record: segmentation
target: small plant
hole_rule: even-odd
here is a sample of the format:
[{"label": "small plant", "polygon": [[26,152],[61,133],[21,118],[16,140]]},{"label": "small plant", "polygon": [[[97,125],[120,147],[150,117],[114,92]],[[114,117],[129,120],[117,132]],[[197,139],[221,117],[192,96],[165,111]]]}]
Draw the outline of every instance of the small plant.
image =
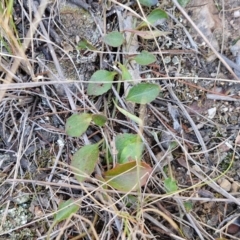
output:
[{"label": "small plant", "polygon": [[[137,134],[120,134],[116,136],[115,143],[118,152],[117,161],[118,164],[110,170],[103,173],[103,179],[99,179],[106,182],[107,185],[119,190],[126,191],[137,190],[141,186],[145,184],[151,172],[151,167],[145,163],[141,159],[144,148],[143,143]],[[92,174],[99,158],[99,149],[101,142],[98,143],[84,146],[73,155],[71,166],[76,178],[79,182],[82,182]],[[101,128],[106,119],[103,115],[93,115],[85,113],[80,114],[74,114],[67,120],[66,127],[66,131],[69,136],[78,137],[86,131],[90,124],[91,120],[100,123]]]},{"label": "small plant", "polygon": [[[142,157],[144,149],[144,144],[138,134],[120,134],[115,137],[115,144],[117,151],[117,165],[102,173],[102,177],[96,176],[108,186],[123,191],[135,191],[146,183],[152,170],[150,166],[142,161]],[[71,166],[76,178],[80,182],[85,181],[93,172],[96,165],[99,160],[99,149],[109,144],[100,144],[105,141],[103,139],[98,143],[84,146],[73,155]],[[90,79],[87,89],[87,94],[91,96],[99,96],[104,94],[109,91],[114,83],[115,78],[122,80],[131,80],[132,77],[127,68],[127,63],[123,64],[117,63],[122,73],[115,71],[99,70],[94,73]],[[97,126],[102,127],[107,123],[107,117],[101,114],[79,113],[81,114],[74,114],[66,121],[66,133],[72,137],[80,137],[88,128],[93,121]],[[126,96],[126,100],[143,105],[151,102],[160,94],[160,86],[152,83],[144,82],[132,87]],[[149,24],[154,26],[159,20],[167,18],[167,14],[162,9],[155,9],[147,16],[146,21],[141,22],[135,30],[138,34]],[[125,42],[123,33],[114,31],[105,35],[103,39],[104,43],[112,47],[119,47]],[[156,61],[156,57],[145,50],[133,57],[128,59],[128,61],[135,61],[142,66],[151,64]],[[127,117],[143,127],[143,120],[120,107],[113,101],[117,109]],[[83,39],[78,46],[79,49],[95,49],[92,45]],[[140,3],[148,7],[155,5],[157,1],[141,1]],[[109,152],[107,148],[102,150]]]},{"label": "small plant", "polygon": [[189,0],[178,0],[178,2],[182,7],[186,7],[186,5],[191,1]]},{"label": "small plant", "polygon": [[159,2],[156,0],[139,0],[140,3],[144,6],[150,7],[155,5]]},{"label": "small plant", "polygon": [[48,231],[48,233],[47,240],[51,239],[50,238],[50,235],[51,231],[55,225],[67,219],[70,219],[72,215],[76,213],[79,209],[79,205],[75,204],[73,199],[70,199],[66,201],[60,203],[59,206],[57,213],[54,216],[54,220]]}]

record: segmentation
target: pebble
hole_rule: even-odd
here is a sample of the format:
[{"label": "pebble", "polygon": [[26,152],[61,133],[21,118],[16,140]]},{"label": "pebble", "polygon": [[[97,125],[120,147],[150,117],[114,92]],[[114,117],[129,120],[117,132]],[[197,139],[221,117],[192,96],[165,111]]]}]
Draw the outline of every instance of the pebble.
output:
[{"label": "pebble", "polygon": [[231,192],[234,193],[238,192],[239,187],[239,183],[237,181],[233,181],[233,183],[231,185]]},{"label": "pebble", "polygon": [[208,109],[208,117],[209,119],[213,119],[216,114],[216,110],[217,110],[215,106],[214,108]]},{"label": "pebble", "polygon": [[236,18],[240,17],[240,11],[238,10],[233,13],[234,17],[235,18]]},{"label": "pebble", "polygon": [[223,179],[220,184],[220,187],[224,189],[225,191],[229,192],[231,189],[231,184],[227,179]]}]

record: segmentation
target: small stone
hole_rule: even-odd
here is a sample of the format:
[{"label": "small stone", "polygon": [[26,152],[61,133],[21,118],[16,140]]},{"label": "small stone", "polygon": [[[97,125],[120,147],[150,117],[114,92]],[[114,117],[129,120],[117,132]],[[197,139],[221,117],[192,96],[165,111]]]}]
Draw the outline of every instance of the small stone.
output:
[{"label": "small stone", "polygon": [[220,185],[222,181],[222,178],[221,178],[217,180],[217,183]]},{"label": "small stone", "polygon": [[234,18],[236,18],[240,17],[240,11],[238,10],[236,11],[234,11],[233,16],[234,14]]},{"label": "small stone", "polygon": [[239,187],[239,183],[236,181],[234,181],[231,185],[231,192],[234,193],[238,192]]},{"label": "small stone", "polygon": [[30,198],[30,195],[29,194],[25,194],[21,196],[19,196],[15,199],[13,201],[18,204],[22,204],[28,202]]},{"label": "small stone", "polygon": [[164,63],[168,64],[169,63],[171,62],[171,58],[172,57],[168,56],[164,58]]},{"label": "small stone", "polygon": [[224,189],[225,191],[229,192],[231,189],[231,184],[227,179],[223,179],[221,183],[220,182],[220,187]]},{"label": "small stone", "polygon": [[215,106],[214,108],[208,109],[208,117],[209,119],[213,119],[216,113],[216,109],[217,110]]},{"label": "small stone", "polygon": [[221,111],[225,112],[229,111],[229,108],[225,107],[221,109],[223,110]]},{"label": "small stone", "polygon": [[211,73],[211,77],[216,77],[217,75],[217,73]]},{"label": "small stone", "polygon": [[174,65],[178,65],[180,62],[178,57],[176,56],[174,56],[172,60],[172,61]]}]

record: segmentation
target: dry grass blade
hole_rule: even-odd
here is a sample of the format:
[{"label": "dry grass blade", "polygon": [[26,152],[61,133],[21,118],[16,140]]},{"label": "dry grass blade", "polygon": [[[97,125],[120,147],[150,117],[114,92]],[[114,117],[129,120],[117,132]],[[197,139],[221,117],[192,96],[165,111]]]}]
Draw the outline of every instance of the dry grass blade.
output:
[{"label": "dry grass blade", "polygon": [[[240,231],[233,233],[231,226],[240,222],[239,211],[239,149],[240,145],[239,120],[239,99],[240,83],[232,79],[239,67],[232,59],[236,57],[231,49],[240,48],[237,28],[240,17],[234,17],[239,13],[229,11],[227,15],[225,9],[230,9],[229,0],[215,4],[206,0],[196,6],[197,0],[192,0],[185,9],[176,1],[147,1],[150,7],[145,6],[142,1],[89,1],[79,0],[33,1],[11,0],[0,3],[1,46],[0,61],[0,211],[1,224],[0,238],[13,240],[18,239],[104,239],[163,239],[215,240],[220,238],[239,239]],[[222,55],[217,52],[221,43]],[[199,23],[199,19],[205,24],[203,29]],[[211,35],[204,33],[205,27]],[[232,0],[235,9],[237,1]]]},{"label": "dry grass blade", "polygon": [[234,78],[238,80],[239,78],[234,72],[232,69],[221,55],[221,54],[216,51],[216,50],[209,41],[200,30],[194,23],[191,18],[190,18],[186,12],[180,5],[177,0],[173,0],[174,3],[184,16],[191,24],[194,28],[204,40],[216,55],[219,59],[229,71],[234,77]]},{"label": "dry grass blade", "polygon": [[202,148],[204,152],[205,157],[210,167],[212,166],[212,163],[209,157],[208,151],[201,135],[198,130],[194,122],[184,107],[174,93],[171,87],[165,82],[165,84],[167,88],[170,93],[171,97],[174,99],[186,118],[187,118],[191,125]]},{"label": "dry grass blade", "polygon": [[[8,33],[8,36],[14,44],[13,49],[15,49],[17,57],[19,54],[20,58],[15,58],[11,67],[10,72],[8,72],[6,77],[5,80],[7,84],[10,84],[12,80],[12,74],[13,76],[16,72],[21,62],[21,58],[28,64],[27,65],[27,69],[30,73],[32,77],[34,80],[34,76],[32,68],[26,55],[25,56],[25,52],[29,45],[37,26],[39,23],[39,17],[36,17],[33,21],[30,29],[22,45],[23,46],[20,46],[16,38],[11,30],[5,21],[1,21],[0,24],[6,33]],[[47,6],[48,2],[47,0],[43,1],[42,0],[42,4],[39,7],[38,12],[39,16],[42,16]],[[2,100],[5,94],[6,90],[4,89],[0,91],[0,101]]]}]

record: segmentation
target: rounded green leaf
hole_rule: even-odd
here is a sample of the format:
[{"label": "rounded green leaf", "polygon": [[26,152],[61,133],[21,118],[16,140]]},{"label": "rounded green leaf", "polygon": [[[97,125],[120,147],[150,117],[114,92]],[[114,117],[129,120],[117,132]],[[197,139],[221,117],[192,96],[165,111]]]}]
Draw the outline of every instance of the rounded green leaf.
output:
[{"label": "rounded green leaf", "polygon": [[91,83],[88,84],[87,93],[89,95],[93,95],[97,96],[101,95],[106,92],[111,88],[114,77],[116,74],[116,72],[112,72],[105,70],[98,70],[92,75],[90,79]]},{"label": "rounded green leaf", "polygon": [[74,137],[80,137],[87,129],[90,124],[90,123],[92,119],[92,115],[87,113],[84,113],[80,114],[74,114],[70,117],[67,119],[65,129],[66,127],[66,132],[69,136]]},{"label": "rounded green leaf", "polygon": [[139,1],[141,4],[142,5],[149,7],[156,5],[158,2],[158,0],[139,0]]},{"label": "rounded green leaf", "polygon": [[140,161],[142,156],[143,148],[143,143],[141,142],[135,142],[137,143],[132,143],[126,146],[123,150],[120,155],[120,158],[118,160],[119,163],[124,163],[135,160],[136,161]]},{"label": "rounded green leaf", "polygon": [[[147,20],[149,24],[154,26],[155,25],[158,23],[161,23],[163,20],[168,18],[168,16],[166,12],[160,9],[155,9],[147,16]],[[142,22],[138,25],[137,29],[141,29],[140,28],[148,26],[146,22],[144,21]]]},{"label": "rounded green leaf", "polygon": [[161,20],[162,19],[167,19],[168,17],[167,13],[163,10],[159,9],[155,9],[147,16],[147,20],[148,20],[150,24],[155,25],[157,21]]},{"label": "rounded green leaf", "polygon": [[125,134],[120,134],[116,136],[115,142],[116,148],[118,152],[118,163],[125,163],[134,160],[140,160],[142,155],[143,149],[143,143],[138,134],[133,134],[123,133]]},{"label": "rounded green leaf", "polygon": [[134,143],[140,140],[139,135],[135,134],[125,133],[121,134],[120,134],[116,136],[115,141],[116,148],[119,153],[121,153],[122,150],[128,145],[132,143]]},{"label": "rounded green leaf", "polygon": [[59,205],[58,211],[54,216],[54,222],[57,223],[67,219],[68,218],[73,214],[77,212],[79,208],[79,205],[75,204],[73,199],[70,199],[64,202],[61,202]]},{"label": "rounded green leaf", "polygon": [[177,183],[176,180],[175,180],[171,178],[168,178],[164,180],[164,186],[167,192],[176,192],[178,189]]},{"label": "rounded green leaf", "polygon": [[148,65],[155,62],[156,61],[156,57],[152,54],[144,50],[144,52],[143,50],[140,54],[136,55],[133,59],[139,64],[142,65]]},{"label": "rounded green leaf", "polygon": [[118,47],[122,45],[124,41],[124,37],[123,36],[120,32],[114,31],[104,36],[104,42],[110,46],[114,47]]},{"label": "rounded green leaf", "polygon": [[101,114],[93,114],[92,116],[92,120],[93,120],[95,124],[101,127],[104,126],[104,125],[107,121],[107,117]]},{"label": "rounded green leaf", "polygon": [[182,7],[186,7],[186,5],[191,1],[189,0],[178,0],[178,2]]},{"label": "rounded green leaf", "polygon": [[99,151],[98,146],[98,142],[97,144],[89,145],[84,146],[73,155],[73,158],[71,164],[72,170],[74,173],[76,178],[79,182],[83,182],[89,175],[91,175],[94,170],[96,164],[98,160]]},{"label": "rounded green leaf", "polygon": [[78,41],[77,49],[83,50],[87,49],[91,50],[95,51],[93,50],[97,50],[94,46],[85,39],[83,38],[79,43]]},{"label": "rounded green leaf", "polygon": [[127,101],[130,101],[135,103],[144,104],[149,103],[155,99],[159,94],[160,90],[160,86],[156,84],[146,83],[141,83],[137,85],[132,87],[129,92],[126,98]]},{"label": "rounded green leaf", "polygon": [[134,161],[123,164],[119,164],[114,168],[106,172],[105,171],[104,178],[106,182],[107,180],[107,184],[116,189],[122,191],[134,191],[138,190],[141,186],[145,185],[149,177],[152,170],[152,168],[147,164],[143,162],[139,163],[135,161]]}]

